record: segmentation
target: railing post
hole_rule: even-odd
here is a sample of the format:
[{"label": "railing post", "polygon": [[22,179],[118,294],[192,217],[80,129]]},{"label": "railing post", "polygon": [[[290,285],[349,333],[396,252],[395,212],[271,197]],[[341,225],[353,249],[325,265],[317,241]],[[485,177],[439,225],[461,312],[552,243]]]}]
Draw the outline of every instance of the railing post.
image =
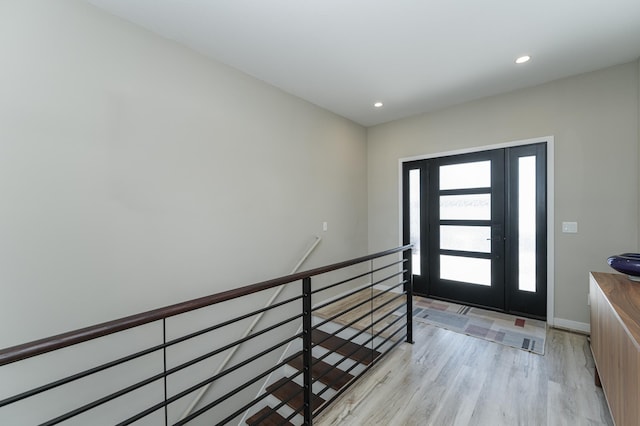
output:
[{"label": "railing post", "polygon": [[313,421],[312,416],[313,407],[312,406],[312,317],[311,284],[311,277],[305,277],[302,282],[303,292],[303,371],[304,393],[304,424],[311,426]]},{"label": "railing post", "polygon": [[404,277],[407,301],[406,304],[406,342],[410,343],[414,343],[413,338],[413,324],[412,320],[413,312],[413,285],[412,262],[412,249],[408,249],[403,252],[403,256],[406,261],[404,265],[406,270]]},{"label": "railing post", "polygon": [[163,379],[164,395],[164,422],[165,426],[169,425],[168,424],[168,416],[167,395],[168,397],[167,388],[167,349],[166,345],[167,341],[166,334],[166,318],[162,318],[163,336],[163,371],[164,375]]}]

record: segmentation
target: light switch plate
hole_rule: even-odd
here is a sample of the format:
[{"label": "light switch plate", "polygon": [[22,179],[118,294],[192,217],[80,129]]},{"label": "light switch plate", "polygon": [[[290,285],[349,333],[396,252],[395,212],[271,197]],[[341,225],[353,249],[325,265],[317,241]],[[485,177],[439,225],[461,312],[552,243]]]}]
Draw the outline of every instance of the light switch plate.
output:
[{"label": "light switch plate", "polygon": [[577,233],[578,231],[578,226],[577,222],[562,222],[562,232],[565,233]]}]

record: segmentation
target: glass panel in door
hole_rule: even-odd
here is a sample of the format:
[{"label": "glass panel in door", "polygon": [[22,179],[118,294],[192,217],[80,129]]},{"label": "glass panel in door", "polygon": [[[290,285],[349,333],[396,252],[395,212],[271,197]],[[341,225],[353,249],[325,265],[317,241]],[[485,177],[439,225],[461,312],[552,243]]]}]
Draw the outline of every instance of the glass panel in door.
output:
[{"label": "glass panel in door", "polygon": [[536,292],[536,156],[518,157],[518,254],[518,266],[519,270],[518,287],[520,291]]},{"label": "glass panel in door", "polygon": [[412,270],[414,275],[421,275],[421,252],[420,247],[421,237],[421,230],[420,226],[421,216],[421,198],[420,194],[421,184],[420,185],[421,170],[419,168],[409,170],[409,230],[410,236],[409,243],[413,244],[412,253]]}]

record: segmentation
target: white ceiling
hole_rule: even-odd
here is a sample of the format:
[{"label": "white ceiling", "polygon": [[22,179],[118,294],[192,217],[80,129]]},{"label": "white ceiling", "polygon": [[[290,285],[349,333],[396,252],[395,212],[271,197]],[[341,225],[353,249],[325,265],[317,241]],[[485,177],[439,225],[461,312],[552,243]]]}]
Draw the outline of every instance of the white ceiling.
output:
[{"label": "white ceiling", "polygon": [[[209,56],[279,88],[366,126],[380,123],[633,60],[640,57],[640,0],[179,0],[85,0],[114,14]],[[523,65],[514,65],[514,58],[524,54],[532,55],[532,61]],[[373,108],[372,104],[379,100],[385,103],[382,109]]]}]

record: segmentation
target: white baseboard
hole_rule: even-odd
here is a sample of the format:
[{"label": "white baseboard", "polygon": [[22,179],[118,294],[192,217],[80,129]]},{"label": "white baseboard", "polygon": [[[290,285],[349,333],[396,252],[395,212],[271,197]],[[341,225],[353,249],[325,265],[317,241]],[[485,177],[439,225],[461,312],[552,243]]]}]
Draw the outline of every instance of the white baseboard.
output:
[{"label": "white baseboard", "polygon": [[585,323],[564,319],[556,317],[554,319],[553,326],[557,328],[588,334],[590,333],[590,323]]}]

